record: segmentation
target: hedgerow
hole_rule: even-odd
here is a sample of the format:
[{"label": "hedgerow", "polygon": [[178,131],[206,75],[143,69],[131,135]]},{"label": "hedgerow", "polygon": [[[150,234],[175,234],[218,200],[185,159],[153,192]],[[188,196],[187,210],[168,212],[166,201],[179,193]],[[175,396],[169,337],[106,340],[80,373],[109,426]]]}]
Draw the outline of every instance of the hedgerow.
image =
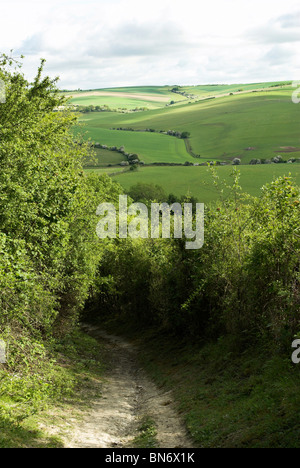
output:
[{"label": "hedgerow", "polygon": [[[280,178],[263,188],[261,196],[257,198],[244,195],[239,184],[239,172],[234,170],[234,181],[231,188],[231,195],[223,199],[223,190],[214,171],[215,184],[220,185],[220,201],[206,207],[205,220],[205,242],[202,250],[186,251],[182,240],[129,239],[115,244],[115,248],[105,253],[100,270],[102,278],[109,273],[111,289],[103,289],[103,278],[99,290],[103,303],[98,305],[96,315],[120,317],[134,321],[142,326],[154,325],[182,336],[207,339],[230,334],[239,340],[253,343],[260,339],[271,340],[278,347],[290,347],[292,338],[300,329],[300,294],[299,290],[300,270],[300,190],[290,176]],[[114,303],[114,311],[110,305]]]},{"label": "hedgerow", "polygon": [[57,81],[43,76],[43,60],[33,82],[26,81],[20,66],[6,56],[1,56],[0,61],[0,78],[5,85],[6,101],[0,104],[0,339],[5,341],[7,348],[7,362],[0,365],[0,418],[18,421],[41,406],[41,402],[69,391],[73,384],[61,368],[55,366],[54,339],[61,339],[74,330],[81,310],[87,297],[103,252],[104,244],[96,236],[96,208],[101,201],[114,199],[121,189],[107,177],[84,176],[82,162],[90,151],[89,145],[74,138],[71,129],[77,119],[66,106],[67,100],[58,92]]}]

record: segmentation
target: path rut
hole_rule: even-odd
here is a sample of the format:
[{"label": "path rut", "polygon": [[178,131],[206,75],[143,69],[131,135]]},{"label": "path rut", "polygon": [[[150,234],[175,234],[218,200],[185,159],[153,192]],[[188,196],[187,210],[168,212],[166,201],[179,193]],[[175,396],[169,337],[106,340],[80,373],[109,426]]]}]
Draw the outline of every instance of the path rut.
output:
[{"label": "path rut", "polygon": [[130,448],[133,440],[137,433],[141,418],[146,415],[155,421],[157,432],[157,442],[159,448],[192,448],[193,446],[188,436],[185,428],[175,409],[171,393],[167,393],[158,388],[149,378],[138,364],[136,347],[119,337],[109,335],[95,327],[89,326],[84,330],[102,342],[110,355],[111,364],[110,369],[105,376],[105,381],[102,388],[102,397],[93,402],[90,410],[76,426],[72,428],[72,435],[66,443],[66,448]]}]

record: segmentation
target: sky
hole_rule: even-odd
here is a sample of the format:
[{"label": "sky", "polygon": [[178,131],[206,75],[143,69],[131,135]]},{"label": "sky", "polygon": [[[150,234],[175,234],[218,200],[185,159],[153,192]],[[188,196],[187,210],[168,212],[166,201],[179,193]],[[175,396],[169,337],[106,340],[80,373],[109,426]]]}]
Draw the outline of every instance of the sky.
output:
[{"label": "sky", "polygon": [[300,1],[288,0],[129,0],[2,0],[0,6],[0,52],[9,52],[12,48],[14,56],[25,55],[23,71],[29,79],[33,78],[41,58],[47,59],[45,72],[52,77],[60,76],[59,87],[63,89],[91,89],[108,87],[154,85],[191,85],[215,83],[243,83],[285,80],[300,80]]}]

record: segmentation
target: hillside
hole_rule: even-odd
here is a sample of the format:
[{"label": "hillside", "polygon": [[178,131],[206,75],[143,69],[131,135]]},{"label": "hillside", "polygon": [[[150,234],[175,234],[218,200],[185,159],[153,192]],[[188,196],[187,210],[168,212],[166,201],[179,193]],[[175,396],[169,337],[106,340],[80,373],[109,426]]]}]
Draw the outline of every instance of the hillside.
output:
[{"label": "hillside", "polygon": [[[186,99],[173,105],[166,105],[159,109],[135,112],[126,111],[120,112],[90,112],[82,114],[80,119],[84,129],[92,140],[110,146],[124,146],[127,152],[135,153],[147,164],[162,162],[179,163],[183,164],[187,161],[199,164],[209,161],[223,161],[230,165],[234,158],[240,158],[243,164],[248,164],[252,159],[269,160],[280,154],[283,160],[300,159],[300,141],[298,129],[299,108],[291,101],[292,88],[288,86],[265,84],[265,91],[255,91],[255,85],[243,85],[242,89],[238,85],[205,87],[197,87],[197,92],[204,93],[193,99]],[[171,130],[178,133],[189,132],[185,147],[179,138],[160,135]],[[136,96],[139,88],[133,88],[130,95]],[[214,100],[207,92],[214,90]],[[89,99],[94,100],[94,106],[97,98],[90,95]],[[79,97],[73,100],[76,104],[81,101]],[[152,133],[145,133],[145,129],[151,129]],[[126,105],[130,109],[130,99]],[[121,94],[115,89],[115,95]],[[260,83],[259,90],[264,87]],[[198,159],[193,158],[197,155]]]},{"label": "hillside", "polygon": [[172,87],[156,87],[150,86],[148,87],[109,88],[83,91],[67,92],[66,96],[71,97],[71,103],[73,104],[85,106],[92,105],[105,105],[113,109],[133,109],[137,107],[140,108],[154,109],[163,107],[172,100],[181,101],[186,99],[184,96],[176,95],[171,91]]}]

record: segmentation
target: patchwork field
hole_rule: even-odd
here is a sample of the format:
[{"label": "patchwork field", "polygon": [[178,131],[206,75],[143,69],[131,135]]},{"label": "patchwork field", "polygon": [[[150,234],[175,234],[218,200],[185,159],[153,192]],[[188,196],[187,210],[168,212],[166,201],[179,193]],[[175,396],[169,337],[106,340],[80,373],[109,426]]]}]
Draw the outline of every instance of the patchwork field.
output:
[{"label": "patchwork field", "polygon": [[[138,130],[152,128],[157,131],[173,130],[182,132],[186,131],[190,133],[190,142],[193,152],[200,155],[203,160],[222,160],[230,162],[235,157],[241,158],[243,163],[248,163],[252,158],[269,159],[280,153],[284,159],[288,159],[292,156],[296,158],[300,158],[299,111],[300,107],[292,103],[291,97],[292,89],[277,89],[273,91],[269,91],[223,97],[211,100],[180,104],[157,110],[127,114],[99,112],[82,116],[81,120],[92,139],[108,144],[113,144],[113,134],[106,140],[107,134],[103,134],[103,129],[123,127]],[[172,162],[171,148],[163,147],[161,154],[163,158],[162,162],[168,161]],[[138,153],[135,143],[136,136],[132,131],[128,137],[130,142],[130,151]],[[156,135],[150,135],[147,146],[151,152],[151,139],[155,140]],[[114,144],[119,145],[120,137],[115,133],[116,140]],[[157,162],[157,159],[150,161],[148,157],[148,162]]]},{"label": "patchwork field", "polygon": [[173,100],[177,102],[186,99],[183,95],[173,94],[170,87],[130,87],[128,88],[116,88],[96,90],[86,91],[79,91],[66,93],[67,96],[71,97],[71,103],[75,105],[89,106],[90,105],[105,105],[113,109],[131,109],[144,107],[150,109],[154,109],[164,107]]},{"label": "patchwork field", "polygon": [[[255,166],[248,166],[252,159],[269,160],[279,155],[286,161],[300,158],[300,106],[293,104],[291,97],[294,90],[289,83],[269,83],[195,86],[189,87],[144,87],[109,89],[75,93],[72,102],[96,105],[99,99],[108,105],[110,99],[130,110],[134,100],[143,102],[149,110],[140,112],[91,112],[79,115],[83,130],[91,140],[107,146],[125,147],[125,152],[136,154],[147,166],[154,163],[181,164],[189,163],[198,164],[214,161],[224,162],[229,165],[219,169],[224,177],[228,180],[233,158],[241,158],[242,183],[247,192],[256,195],[263,184],[270,181],[275,176],[290,172],[299,178],[299,164],[270,164]],[[126,189],[140,181],[157,183],[165,187],[167,191],[180,195],[189,192],[205,201],[216,197],[206,167],[144,167],[135,172],[127,172],[115,177]],[[124,159],[124,155],[111,151],[97,150],[96,166],[100,168],[110,165],[118,165]],[[187,132],[189,136],[186,140],[176,137],[162,134],[169,131]],[[175,104],[165,106],[172,98]]]}]

